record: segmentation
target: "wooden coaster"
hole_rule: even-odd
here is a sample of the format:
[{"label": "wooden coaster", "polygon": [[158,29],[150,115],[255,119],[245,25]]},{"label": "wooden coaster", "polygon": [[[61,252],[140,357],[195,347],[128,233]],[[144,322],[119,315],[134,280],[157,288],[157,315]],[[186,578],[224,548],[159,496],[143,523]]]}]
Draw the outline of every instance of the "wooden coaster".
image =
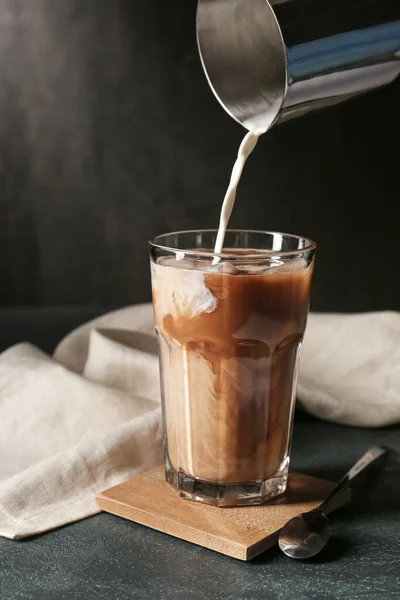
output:
[{"label": "wooden coaster", "polygon": [[[101,493],[96,498],[97,504],[102,510],[157,530],[241,560],[250,560],[271,547],[277,542],[278,532],[288,520],[300,513],[311,510],[319,505],[336,484],[302,474],[293,473],[289,475],[288,488],[286,494],[267,504],[260,506],[229,508],[219,508],[183,499],[164,480],[164,468],[160,466]],[[349,501],[351,495],[347,492],[340,497],[332,510],[344,505]]]}]

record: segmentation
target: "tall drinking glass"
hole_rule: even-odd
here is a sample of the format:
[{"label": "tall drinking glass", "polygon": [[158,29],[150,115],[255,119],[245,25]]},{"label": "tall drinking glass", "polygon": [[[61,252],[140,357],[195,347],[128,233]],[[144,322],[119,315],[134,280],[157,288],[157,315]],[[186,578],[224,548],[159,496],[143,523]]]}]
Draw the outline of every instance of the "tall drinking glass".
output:
[{"label": "tall drinking glass", "polygon": [[150,244],[154,315],[160,350],[160,356],[166,479],[182,496],[218,506],[232,506],[261,503],[285,491],[286,487],[299,356],[307,319],[315,249],[315,243],[305,238],[279,233],[233,230],[226,233],[224,254],[213,254],[217,230],[201,230],[174,233],[158,236]]}]

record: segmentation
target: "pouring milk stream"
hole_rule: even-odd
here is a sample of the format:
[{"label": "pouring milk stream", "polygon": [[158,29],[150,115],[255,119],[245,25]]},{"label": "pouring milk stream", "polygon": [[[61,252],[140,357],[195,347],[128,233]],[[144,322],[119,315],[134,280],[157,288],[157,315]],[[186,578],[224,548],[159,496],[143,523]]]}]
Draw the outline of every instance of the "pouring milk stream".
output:
[{"label": "pouring milk stream", "polygon": [[[239,148],[238,155],[232,171],[230,182],[226,192],[221,211],[219,227],[214,252],[219,255],[222,251],[227,227],[235,202],[237,190],[241,177],[245,163],[257,144],[259,138],[266,130],[258,130],[256,131],[249,131],[244,138]],[[220,259],[217,255],[213,261],[214,265],[220,263]]]}]

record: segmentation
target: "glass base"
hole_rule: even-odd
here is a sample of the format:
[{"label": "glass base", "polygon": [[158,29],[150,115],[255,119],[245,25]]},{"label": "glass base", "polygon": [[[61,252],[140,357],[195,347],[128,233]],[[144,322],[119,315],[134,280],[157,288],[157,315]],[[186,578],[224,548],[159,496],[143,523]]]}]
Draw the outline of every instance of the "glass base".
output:
[{"label": "glass base", "polygon": [[286,459],[279,470],[266,480],[258,480],[234,484],[218,484],[191,477],[187,475],[182,471],[178,472],[174,469],[167,456],[165,468],[166,481],[178,492],[181,497],[191,500],[208,504],[219,507],[230,507],[252,505],[260,505],[282,494],[286,491],[289,467],[289,458]]}]

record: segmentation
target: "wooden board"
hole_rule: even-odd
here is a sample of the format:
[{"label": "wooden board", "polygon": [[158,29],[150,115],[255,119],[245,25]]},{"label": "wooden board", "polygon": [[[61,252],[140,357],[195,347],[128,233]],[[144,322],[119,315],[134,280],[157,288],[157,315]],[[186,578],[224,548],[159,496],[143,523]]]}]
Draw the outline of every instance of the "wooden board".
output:
[{"label": "wooden board", "polygon": [[[103,492],[96,497],[99,508],[116,515],[165,533],[241,560],[250,560],[271,547],[277,542],[278,532],[288,520],[300,513],[311,510],[320,504],[333,488],[335,484],[305,475],[294,473],[289,474],[288,488],[286,494],[265,505],[259,506],[231,508],[219,508],[183,499],[164,481],[164,467],[157,467]],[[338,508],[348,502],[350,497],[348,493],[339,498],[334,508]]]}]

